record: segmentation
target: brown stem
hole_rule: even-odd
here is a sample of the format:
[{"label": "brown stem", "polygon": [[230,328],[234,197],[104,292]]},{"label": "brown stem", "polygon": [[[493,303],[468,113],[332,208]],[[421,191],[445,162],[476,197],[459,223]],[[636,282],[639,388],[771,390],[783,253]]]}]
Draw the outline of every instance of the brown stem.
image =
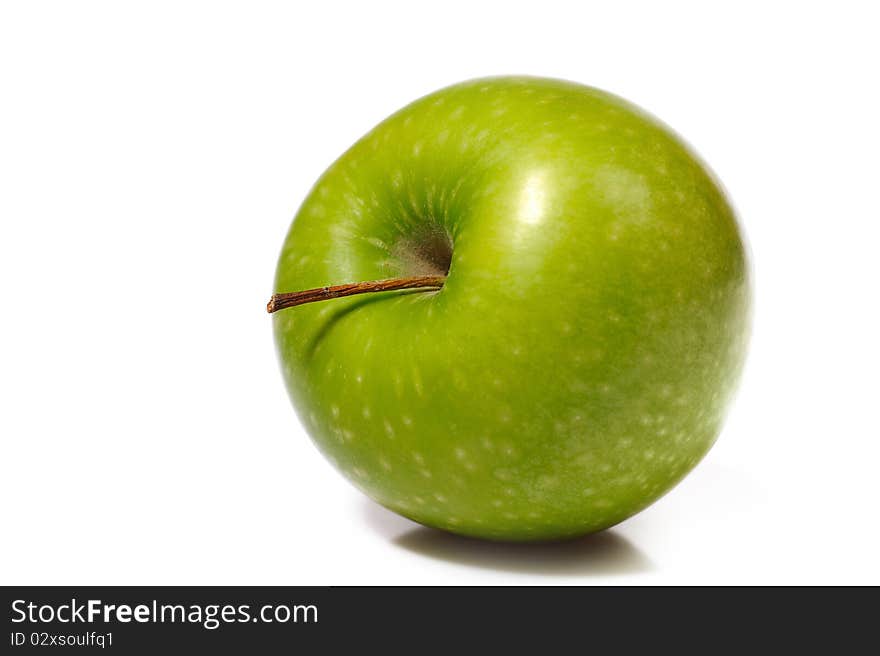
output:
[{"label": "brown stem", "polygon": [[314,302],[368,293],[424,288],[428,290],[441,288],[446,280],[446,276],[417,276],[411,277],[380,280],[330,286],[301,291],[276,294],[272,296],[267,306],[267,312],[272,313],[287,308]]}]

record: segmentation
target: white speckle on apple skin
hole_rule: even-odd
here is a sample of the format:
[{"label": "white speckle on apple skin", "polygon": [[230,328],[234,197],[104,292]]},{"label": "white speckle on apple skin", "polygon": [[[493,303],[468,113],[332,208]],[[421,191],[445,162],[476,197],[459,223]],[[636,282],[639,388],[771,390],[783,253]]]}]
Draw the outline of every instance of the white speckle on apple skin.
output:
[{"label": "white speckle on apple skin", "polygon": [[507,482],[513,480],[514,476],[513,472],[507,469],[495,469],[493,472],[493,476],[499,480]]},{"label": "white speckle on apple skin", "polygon": [[418,369],[413,369],[413,388],[416,393],[418,397],[424,398],[425,393],[421,377],[419,373]]}]

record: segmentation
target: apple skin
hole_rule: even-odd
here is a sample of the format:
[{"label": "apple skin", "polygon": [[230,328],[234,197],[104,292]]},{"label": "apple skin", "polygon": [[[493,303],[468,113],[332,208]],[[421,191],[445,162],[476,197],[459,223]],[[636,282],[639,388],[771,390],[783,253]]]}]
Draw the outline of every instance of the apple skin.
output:
[{"label": "apple skin", "polygon": [[713,174],[669,128],[628,102],[600,90],[558,80],[504,77],[468,81],[421,98],[384,121],[349,149],[320,178],[296,215],[278,262],[275,292],[425,273],[445,268],[446,247],[452,250],[446,284],[440,292],[402,291],[333,300],[280,311],[274,315],[274,333],[288,390],[301,421],[320,450],[355,485],[378,503],[419,523],[472,537],[520,541],[573,537],[607,528],[643,509],[674,486],[704,456],[717,437],[743,365],[750,325],[750,274],[744,242],[735,214]]}]

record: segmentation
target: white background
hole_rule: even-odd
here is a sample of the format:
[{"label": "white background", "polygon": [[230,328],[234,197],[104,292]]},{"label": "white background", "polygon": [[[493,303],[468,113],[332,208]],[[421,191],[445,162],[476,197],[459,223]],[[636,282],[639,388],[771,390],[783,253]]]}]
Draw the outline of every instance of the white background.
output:
[{"label": "white background", "polygon": [[[32,584],[880,583],[878,379],[880,188],[877,18],[870,3],[544,2],[351,3],[7,2],[0,11],[0,394],[0,583]],[[295,421],[282,384],[265,308],[281,243],[296,208],[317,176],[358,137],[401,105],[435,89],[470,77],[520,72],[573,79],[621,94],[662,118],[688,139],[720,175],[738,207],[753,250],[757,300],[754,339],[741,393],[717,446],[688,479],[650,509],[604,534],[562,545],[504,546],[463,540],[415,526],[368,502],[324,461]]]}]

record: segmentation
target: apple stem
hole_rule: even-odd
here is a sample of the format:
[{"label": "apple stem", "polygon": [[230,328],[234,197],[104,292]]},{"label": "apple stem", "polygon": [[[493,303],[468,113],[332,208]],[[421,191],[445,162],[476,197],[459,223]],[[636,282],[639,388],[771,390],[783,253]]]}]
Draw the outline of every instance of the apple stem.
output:
[{"label": "apple stem", "polygon": [[267,305],[267,312],[272,313],[288,308],[314,302],[368,293],[414,289],[437,290],[442,288],[447,276],[417,276],[410,277],[378,280],[322,287],[303,291],[274,294]]}]

